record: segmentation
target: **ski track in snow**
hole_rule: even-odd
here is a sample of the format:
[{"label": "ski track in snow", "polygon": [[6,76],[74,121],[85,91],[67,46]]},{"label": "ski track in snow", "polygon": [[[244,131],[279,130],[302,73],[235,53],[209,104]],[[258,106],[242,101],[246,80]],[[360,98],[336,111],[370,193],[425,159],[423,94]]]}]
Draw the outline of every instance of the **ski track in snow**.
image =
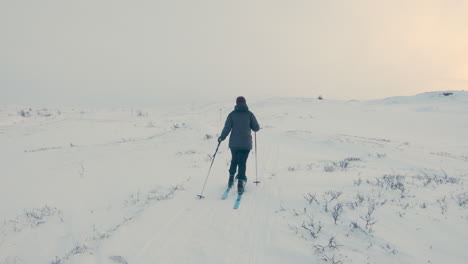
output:
[{"label": "ski track in snow", "polygon": [[[221,261],[217,263],[264,263],[263,260],[268,258],[264,255],[269,253],[268,247],[271,243],[271,233],[274,228],[272,221],[274,214],[274,203],[278,201],[277,194],[271,191],[273,180],[267,179],[255,186],[253,178],[246,187],[243,200],[238,210],[231,209],[237,195],[234,187],[226,200],[222,201],[219,197],[211,197],[200,200],[180,196],[173,199],[185,199],[184,206],[176,211],[162,226],[158,226],[157,231],[153,233],[135,257],[131,263],[142,263],[149,259],[163,263],[213,263]],[[199,255],[187,258],[169,252],[174,252],[173,248],[180,248],[198,253]],[[211,248],[207,248],[206,241],[219,241],[219,234],[228,239],[217,244],[210,244]],[[222,208],[223,210],[214,209],[207,204],[215,203],[217,208]],[[223,252],[222,256],[212,256],[217,252]],[[267,164],[272,165],[271,160],[264,160]],[[230,218],[225,217],[226,213],[231,213]],[[249,164],[255,164],[252,159]],[[277,149],[274,156],[278,155]]]}]

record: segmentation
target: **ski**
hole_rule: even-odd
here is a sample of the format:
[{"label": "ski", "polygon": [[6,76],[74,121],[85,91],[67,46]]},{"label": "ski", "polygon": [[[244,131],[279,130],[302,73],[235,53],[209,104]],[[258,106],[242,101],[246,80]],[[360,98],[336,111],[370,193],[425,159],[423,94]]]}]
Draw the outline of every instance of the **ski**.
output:
[{"label": "ski", "polygon": [[242,198],[243,193],[239,194],[238,195],[236,201],[234,205],[233,209],[238,209],[239,206]]},{"label": "ski", "polygon": [[229,193],[231,189],[231,187],[228,187],[223,194],[221,198],[223,200],[225,200],[228,196]]}]

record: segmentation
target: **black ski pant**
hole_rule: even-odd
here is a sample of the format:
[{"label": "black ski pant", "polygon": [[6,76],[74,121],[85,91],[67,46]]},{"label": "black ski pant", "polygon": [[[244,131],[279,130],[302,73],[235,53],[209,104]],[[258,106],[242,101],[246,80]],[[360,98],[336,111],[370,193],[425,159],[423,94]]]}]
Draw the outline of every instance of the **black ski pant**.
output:
[{"label": "black ski pant", "polygon": [[248,157],[250,150],[238,149],[231,149],[232,156],[231,165],[229,171],[230,175],[234,175],[236,173],[237,167],[238,169],[237,179],[246,181],[247,179],[246,174],[245,176],[246,169],[246,165]]}]

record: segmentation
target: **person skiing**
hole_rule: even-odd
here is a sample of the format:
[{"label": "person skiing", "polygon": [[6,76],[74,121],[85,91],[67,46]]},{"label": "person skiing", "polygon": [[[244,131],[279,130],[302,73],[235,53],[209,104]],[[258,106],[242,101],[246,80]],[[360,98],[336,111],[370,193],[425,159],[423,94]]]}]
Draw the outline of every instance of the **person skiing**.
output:
[{"label": "person skiing", "polygon": [[245,174],[246,170],[246,165],[249,153],[252,148],[252,140],[251,129],[255,132],[259,131],[260,128],[255,116],[249,109],[246,103],[246,99],[242,96],[236,98],[236,105],[234,109],[227,117],[224,127],[218,140],[218,142],[223,142],[230,133],[229,146],[231,150],[232,158],[229,170],[229,174],[228,187],[232,187],[234,182],[234,176],[237,169],[238,193],[241,194],[244,192],[244,188],[247,178]]}]

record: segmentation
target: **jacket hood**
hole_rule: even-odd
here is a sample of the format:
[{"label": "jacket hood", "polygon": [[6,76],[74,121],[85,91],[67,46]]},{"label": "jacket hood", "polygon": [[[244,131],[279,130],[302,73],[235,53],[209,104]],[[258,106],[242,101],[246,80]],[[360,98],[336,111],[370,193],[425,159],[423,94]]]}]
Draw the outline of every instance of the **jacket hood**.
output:
[{"label": "jacket hood", "polygon": [[246,103],[240,103],[236,105],[234,109],[235,111],[244,112],[249,110],[248,107]]}]

